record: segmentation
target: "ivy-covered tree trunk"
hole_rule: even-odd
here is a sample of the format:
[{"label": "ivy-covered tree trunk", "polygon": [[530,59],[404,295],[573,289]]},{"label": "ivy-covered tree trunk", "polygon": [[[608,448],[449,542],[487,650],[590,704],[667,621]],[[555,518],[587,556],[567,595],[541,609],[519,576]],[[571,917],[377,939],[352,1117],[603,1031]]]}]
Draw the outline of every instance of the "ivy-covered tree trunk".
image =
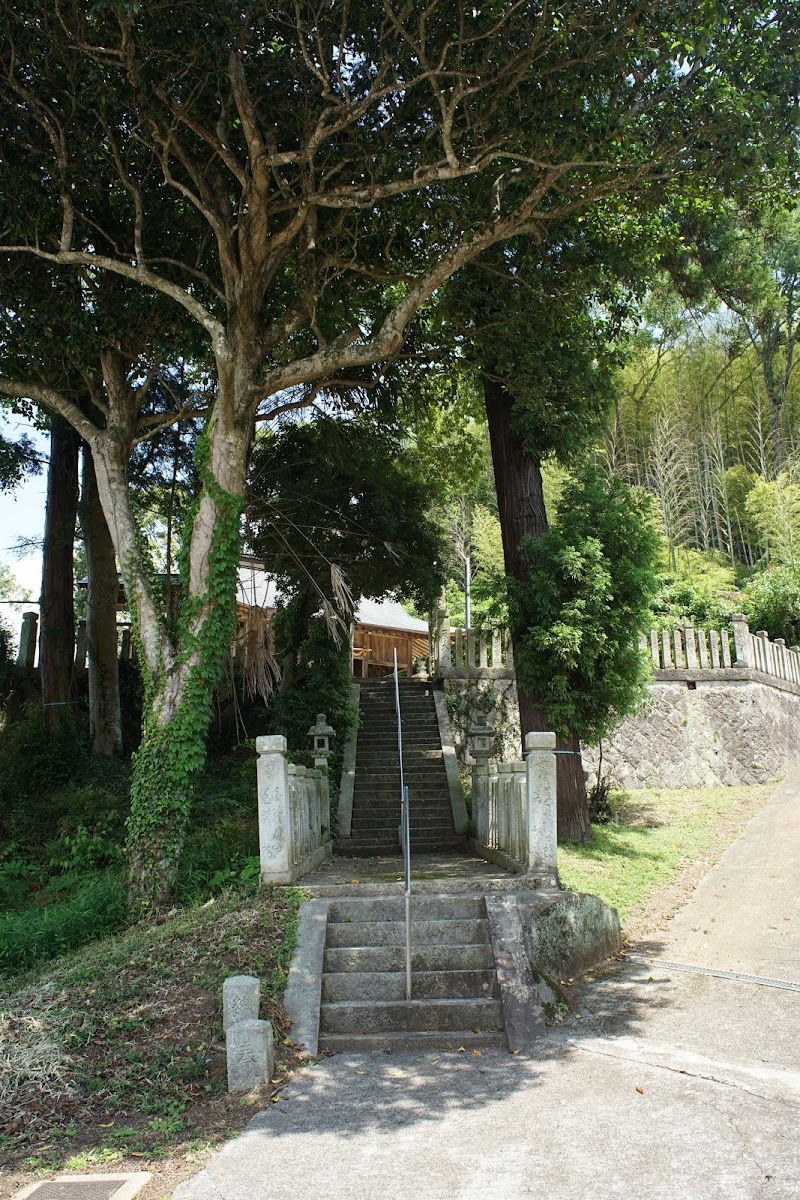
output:
[{"label": "ivy-covered tree trunk", "polygon": [[226,418],[225,404],[220,403],[208,430],[198,440],[198,469],[201,486],[181,575],[180,613],[174,634],[168,630],[160,598],[155,597],[124,480],[131,437],[131,407],[122,365],[107,356],[104,367],[108,407],[107,429],[92,445],[99,495],[117,553],[134,624],[134,633],[145,690],[145,711],[141,744],[134,755],[127,843],[129,900],[136,912],[165,906],[172,896],[189,822],[194,780],[205,761],[205,738],[211,714],[211,701],[235,627],[237,574],[245,475],[250,427]]},{"label": "ivy-covered tree trunk", "polygon": [[54,737],[66,715],[77,722],[74,686],[75,635],[73,554],[78,501],[78,461],[79,439],[74,429],[61,416],[52,416],[50,433],[50,459],[48,471],[40,613],[40,678],[45,727],[50,738]]},{"label": "ivy-covered tree trunk", "polygon": [[[539,461],[527,453],[513,429],[511,417],[513,399],[499,382],[484,377],[484,397],[488,422],[506,572],[511,577],[521,581],[527,578],[527,570],[521,547],[524,537],[538,538],[547,532],[548,526]],[[559,737],[557,744],[557,814],[559,840],[589,842],[591,838],[585,783],[578,736],[573,730],[565,737]],[[536,697],[517,686],[522,733],[550,728],[546,713]],[[518,631],[512,627],[512,637],[517,655]]]},{"label": "ivy-covered tree trunk", "polygon": [[94,466],[90,452],[84,444],[82,459],[80,518],[86,552],[88,583],[87,610],[88,669],[91,753],[96,757],[109,758],[122,753],[122,739],[117,626],[116,622],[119,581],[113,541],[100,503]]}]

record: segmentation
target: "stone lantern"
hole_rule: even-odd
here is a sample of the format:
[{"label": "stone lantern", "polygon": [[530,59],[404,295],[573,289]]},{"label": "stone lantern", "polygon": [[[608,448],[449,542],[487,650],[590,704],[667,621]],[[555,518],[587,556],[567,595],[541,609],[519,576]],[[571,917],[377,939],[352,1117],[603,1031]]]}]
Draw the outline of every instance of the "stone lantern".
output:
[{"label": "stone lantern", "polygon": [[315,724],[309,729],[308,734],[312,740],[312,747],[315,758],[315,768],[327,767],[327,759],[331,752],[330,745],[330,738],[335,736],[335,730],[328,724],[325,713],[319,713]]},{"label": "stone lantern", "polygon": [[491,727],[474,724],[469,729],[468,735],[470,755],[477,765],[486,765],[494,753],[494,744],[495,732]]}]

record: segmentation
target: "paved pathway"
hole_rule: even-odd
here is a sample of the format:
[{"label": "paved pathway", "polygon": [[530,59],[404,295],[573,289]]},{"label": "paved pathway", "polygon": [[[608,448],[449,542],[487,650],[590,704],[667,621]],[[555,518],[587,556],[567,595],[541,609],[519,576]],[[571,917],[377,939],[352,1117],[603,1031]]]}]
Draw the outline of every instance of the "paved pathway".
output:
[{"label": "paved pathway", "polygon": [[[509,1056],[506,1052],[338,1055],[306,1071],[199,1175],[177,1188],[176,1200],[516,1200],[534,1196],[555,1200],[638,1196],[653,1200],[798,1200],[800,1184],[800,773],[784,783],[702,883],[659,941],[637,947],[636,955],[581,986],[577,994],[582,1018],[556,1030],[536,1056]],[[763,976],[784,985],[747,982],[729,973]]]}]

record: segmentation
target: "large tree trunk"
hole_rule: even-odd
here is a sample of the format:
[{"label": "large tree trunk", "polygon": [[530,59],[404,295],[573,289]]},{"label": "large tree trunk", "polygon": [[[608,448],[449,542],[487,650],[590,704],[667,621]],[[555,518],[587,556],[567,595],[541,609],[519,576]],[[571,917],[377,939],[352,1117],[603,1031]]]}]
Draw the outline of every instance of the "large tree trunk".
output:
[{"label": "large tree trunk", "polygon": [[80,515],[86,550],[88,578],[87,630],[91,752],[95,757],[109,758],[122,753],[122,735],[119,678],[119,660],[116,617],[119,586],[114,544],[100,503],[94,466],[90,452],[84,444],[82,462],[82,489]]},{"label": "large tree trunk", "polygon": [[73,554],[78,501],[78,462],[79,436],[62,417],[53,416],[51,420],[50,443],[50,460],[48,469],[40,614],[40,676],[44,719],[48,737],[53,739],[67,714],[77,725],[77,712],[74,682],[75,632]]},{"label": "large tree trunk", "polygon": [[246,463],[250,437],[250,422],[235,422],[223,388],[199,461],[201,492],[191,532],[187,576],[183,579],[180,612],[174,637],[169,632],[162,605],[153,594],[142,556],[126,478],[126,468],[132,437],[130,388],[121,362],[106,354],[103,364],[109,410],[107,429],[93,440],[92,448],[98,491],[124,580],[145,687],[145,709],[141,745],[134,756],[127,843],[129,899],[134,911],[143,912],[170,903],[189,822],[194,779],[205,762],[205,739],[211,715],[211,701],[235,627],[237,575]]},{"label": "large tree trunk", "polygon": [[[524,581],[528,574],[520,545],[525,537],[538,538],[547,531],[548,526],[539,460],[526,453],[512,426],[511,417],[513,399],[499,382],[484,377],[484,395],[490,438],[506,571],[513,578]],[[559,840],[589,842],[591,838],[585,783],[578,735],[572,730],[566,739],[557,741],[557,815]],[[547,715],[536,697],[517,686],[522,737],[528,732],[548,729]]]}]

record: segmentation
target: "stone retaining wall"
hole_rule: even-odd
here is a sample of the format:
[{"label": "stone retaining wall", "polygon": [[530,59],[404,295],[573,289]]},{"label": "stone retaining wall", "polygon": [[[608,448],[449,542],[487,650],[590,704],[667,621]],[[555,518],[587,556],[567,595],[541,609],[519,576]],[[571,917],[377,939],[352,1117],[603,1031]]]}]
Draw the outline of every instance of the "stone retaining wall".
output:
[{"label": "stone retaining wall", "polygon": [[468,753],[467,738],[470,727],[474,724],[492,727],[496,733],[494,759],[501,762],[514,760],[520,756],[521,740],[516,684],[513,674],[510,678],[475,677],[471,678],[447,678],[442,681],[456,753],[463,775],[473,763]]},{"label": "stone retaining wall", "polygon": [[[683,678],[653,681],[650,686],[650,700],[638,716],[626,718],[603,744],[603,772],[624,788],[660,787],[667,788],[764,783],[783,775],[800,760],[800,690],[788,684],[765,683],[749,670],[739,670],[717,679],[687,678],[689,672],[670,672]],[[459,764],[465,777],[472,762],[467,749],[467,735],[471,724],[489,725],[497,731],[494,760],[507,761],[519,756],[520,736],[516,689],[513,679],[448,679],[443,682]],[[592,783],[597,775],[598,749],[583,747],[583,763]]]},{"label": "stone retaining wall", "polygon": [[[657,681],[650,685],[650,702],[640,715],[625,719],[603,744],[603,773],[626,788],[658,787],[668,788],[763,783],[782,775],[800,760],[800,694],[744,678],[741,682]],[[584,748],[583,763],[592,782],[596,774],[598,754],[595,748]]]}]

